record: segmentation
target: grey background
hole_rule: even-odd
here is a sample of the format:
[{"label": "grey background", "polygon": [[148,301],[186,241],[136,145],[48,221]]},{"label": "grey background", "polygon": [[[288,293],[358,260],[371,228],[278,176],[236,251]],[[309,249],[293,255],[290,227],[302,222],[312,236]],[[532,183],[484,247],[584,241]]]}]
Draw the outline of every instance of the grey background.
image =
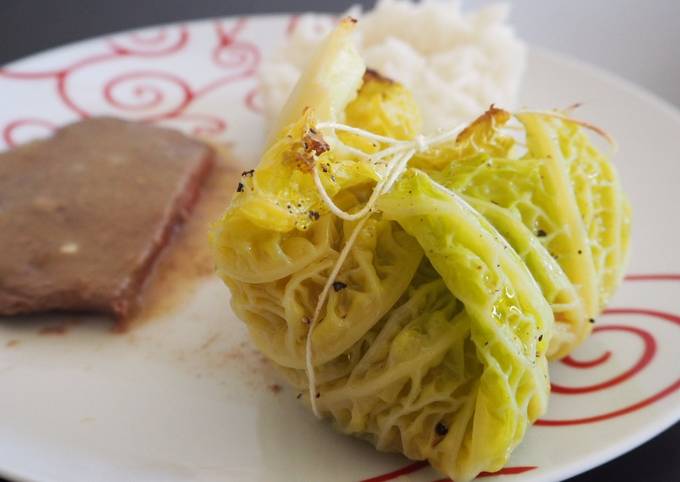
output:
[{"label": "grey background", "polygon": [[[642,86],[676,106],[680,103],[680,0],[657,0],[644,2],[633,0],[549,0],[514,0],[511,18],[520,36],[530,43],[552,49],[597,65]],[[271,0],[124,0],[110,1],[76,0],[0,0],[0,65],[38,51],[65,43],[120,30],[173,21],[227,15],[280,12],[317,11],[342,11],[354,2],[372,6],[372,1],[359,2],[308,0],[275,1]],[[650,442],[618,459],[571,480],[571,482],[617,481],[662,482],[680,481],[680,423]],[[495,2],[484,0],[471,0],[463,3],[466,9]]]}]

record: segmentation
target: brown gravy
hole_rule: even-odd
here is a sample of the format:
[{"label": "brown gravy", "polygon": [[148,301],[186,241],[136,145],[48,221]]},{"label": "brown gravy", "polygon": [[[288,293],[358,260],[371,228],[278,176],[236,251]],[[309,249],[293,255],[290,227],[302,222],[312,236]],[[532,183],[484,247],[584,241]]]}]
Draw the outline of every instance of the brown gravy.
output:
[{"label": "brown gravy", "polygon": [[159,259],[143,290],[137,311],[125,322],[118,325],[117,330],[126,331],[148,321],[173,312],[185,303],[195,291],[202,280],[213,275],[214,266],[208,242],[208,234],[210,226],[225,210],[234,192],[241,174],[229,159],[229,153],[220,153],[211,173],[204,183],[199,199],[182,229],[175,233],[171,243]]}]

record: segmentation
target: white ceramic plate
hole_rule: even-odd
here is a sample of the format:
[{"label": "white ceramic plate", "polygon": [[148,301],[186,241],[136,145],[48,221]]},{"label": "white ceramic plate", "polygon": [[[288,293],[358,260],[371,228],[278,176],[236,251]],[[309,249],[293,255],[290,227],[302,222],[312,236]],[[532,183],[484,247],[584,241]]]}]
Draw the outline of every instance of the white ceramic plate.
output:
[{"label": "white ceramic plate", "polygon": [[[334,433],[327,424],[318,422],[297,403],[293,390],[276,388],[277,377],[249,346],[244,328],[229,310],[227,290],[216,280],[209,280],[173,315],[160,316],[127,334],[115,335],[102,322],[80,323],[63,336],[46,336],[36,333],[46,322],[0,322],[0,472],[9,477],[41,480],[100,481],[138,480],[325,481],[391,480],[408,473],[402,480],[433,481],[442,477],[422,464],[413,464],[399,456],[377,453],[367,444]],[[563,479],[602,463],[644,442],[680,419],[680,295],[680,270],[678,213],[680,164],[680,115],[641,90],[584,65],[532,48],[521,103],[541,109],[583,101],[580,116],[606,127],[621,143],[616,160],[634,208],[634,237],[629,277],[598,324],[594,335],[568,360],[551,367],[555,388],[547,415],[528,435],[509,463],[504,480],[545,481]],[[54,127],[90,114],[108,114],[175,126],[193,133],[209,134],[231,145],[244,167],[253,164],[264,134],[254,75],[261,57],[285,36],[292,18],[275,16],[240,19],[231,18],[150,29],[87,41],[40,54],[10,65],[0,73],[0,142],[4,148],[49,133]]]}]

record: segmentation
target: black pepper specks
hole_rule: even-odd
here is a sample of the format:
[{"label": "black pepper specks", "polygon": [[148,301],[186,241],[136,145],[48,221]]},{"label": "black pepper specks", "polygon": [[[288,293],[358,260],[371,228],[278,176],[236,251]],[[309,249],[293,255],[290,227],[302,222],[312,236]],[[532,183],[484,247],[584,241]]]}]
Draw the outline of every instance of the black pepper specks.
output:
[{"label": "black pepper specks", "polygon": [[310,219],[314,220],[318,220],[320,216],[319,212],[311,210],[308,213]]},{"label": "black pepper specks", "polygon": [[580,256],[583,252],[580,248],[577,252]]},{"label": "black pepper specks", "polygon": [[448,428],[444,423],[440,422],[438,422],[435,427],[435,432],[438,436],[442,436],[442,437],[448,434]]},{"label": "black pepper specks", "polygon": [[338,292],[346,288],[347,286],[347,284],[343,282],[339,281],[334,281],[332,284],[332,286],[335,292]]},{"label": "black pepper specks", "polygon": [[252,170],[243,171],[241,174],[242,177],[252,177],[255,171],[254,169],[250,169]]},{"label": "black pepper specks", "polygon": [[540,336],[539,334],[538,341],[541,342],[543,338],[543,334],[541,334]]},{"label": "black pepper specks", "polygon": [[590,318],[589,321],[589,323],[593,324],[595,323],[595,319],[594,318]]},{"label": "black pepper specks", "polygon": [[547,234],[543,229],[539,229],[538,231],[537,229],[536,236],[539,237],[546,237],[547,235]]},{"label": "black pepper specks", "polygon": [[242,192],[244,191],[244,187],[243,183],[239,182],[237,186],[236,192]]}]

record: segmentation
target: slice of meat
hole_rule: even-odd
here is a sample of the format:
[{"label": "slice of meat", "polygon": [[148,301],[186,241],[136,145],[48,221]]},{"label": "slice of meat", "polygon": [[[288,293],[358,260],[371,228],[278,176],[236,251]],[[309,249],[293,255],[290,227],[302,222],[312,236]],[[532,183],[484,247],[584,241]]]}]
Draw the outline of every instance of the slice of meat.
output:
[{"label": "slice of meat", "polygon": [[155,260],[168,242],[174,228],[187,217],[214,162],[214,153],[210,147],[174,131],[110,118],[97,118],[76,123],[63,128],[50,139],[33,143],[0,154],[0,315],[6,315],[53,310],[94,311],[111,314],[122,320],[128,315]]}]

